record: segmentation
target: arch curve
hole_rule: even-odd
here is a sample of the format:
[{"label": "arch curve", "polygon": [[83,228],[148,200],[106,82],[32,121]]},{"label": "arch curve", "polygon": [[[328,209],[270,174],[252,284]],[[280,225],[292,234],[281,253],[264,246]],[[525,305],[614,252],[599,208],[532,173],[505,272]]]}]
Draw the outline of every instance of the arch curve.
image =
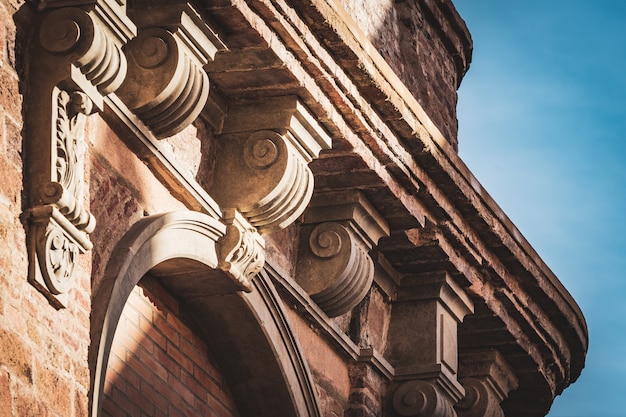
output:
[{"label": "arch curve", "polygon": [[101,409],[105,376],[112,343],[123,309],[133,289],[147,273],[154,276],[194,312],[225,373],[242,416],[266,416],[275,415],[301,417],[321,415],[309,371],[296,339],[292,333],[281,301],[267,275],[261,274],[254,278],[252,292],[244,292],[240,283],[218,268],[219,242],[226,232],[226,226],[216,219],[201,213],[189,211],[179,211],[144,218],[131,227],[114,249],[109,260],[102,280],[96,284],[92,295],[91,340],[89,360],[91,374],[90,417],[98,417]]}]

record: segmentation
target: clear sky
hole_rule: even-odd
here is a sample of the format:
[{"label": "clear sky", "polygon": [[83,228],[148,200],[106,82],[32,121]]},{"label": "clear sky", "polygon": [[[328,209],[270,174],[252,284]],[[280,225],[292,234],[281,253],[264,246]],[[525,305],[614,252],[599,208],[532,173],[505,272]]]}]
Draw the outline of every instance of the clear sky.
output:
[{"label": "clear sky", "polygon": [[474,45],[473,63],[459,90],[459,152],[464,161],[573,295],[586,317],[590,335],[590,345],[585,368],[579,380],[556,399],[548,417],[626,417],[626,181],[626,0],[453,0],[472,34]]}]

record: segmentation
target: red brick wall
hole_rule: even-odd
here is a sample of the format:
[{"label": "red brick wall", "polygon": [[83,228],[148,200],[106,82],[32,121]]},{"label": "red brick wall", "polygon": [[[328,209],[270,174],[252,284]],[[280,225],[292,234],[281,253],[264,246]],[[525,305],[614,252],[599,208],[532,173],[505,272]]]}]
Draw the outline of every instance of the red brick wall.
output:
[{"label": "red brick wall", "polygon": [[237,415],[233,401],[224,378],[204,341],[181,319],[182,312],[179,302],[154,280],[146,278],[135,288],[126,305],[114,340],[106,376],[103,415],[112,417],[133,416],[169,417],[188,416],[208,416],[227,417]]},{"label": "red brick wall", "polygon": [[22,157],[23,129],[23,96],[26,86],[23,81],[24,69],[23,61],[25,36],[32,23],[30,9],[22,0],[0,0],[0,416],[87,417],[87,395],[89,388],[89,375],[87,363],[87,352],[89,341],[90,287],[90,267],[88,259],[81,258],[74,287],[69,294],[71,301],[67,309],[57,310],[49,304],[46,298],[27,281],[28,270],[25,229],[20,219],[23,209],[23,161]]}]

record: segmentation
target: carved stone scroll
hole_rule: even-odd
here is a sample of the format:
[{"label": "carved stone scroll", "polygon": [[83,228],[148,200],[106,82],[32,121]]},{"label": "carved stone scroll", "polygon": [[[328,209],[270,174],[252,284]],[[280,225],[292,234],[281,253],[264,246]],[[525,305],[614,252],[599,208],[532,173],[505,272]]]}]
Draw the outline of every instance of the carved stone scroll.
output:
[{"label": "carved stone scroll", "polygon": [[230,209],[225,211],[223,221],[227,227],[225,236],[219,241],[218,252],[220,269],[228,273],[248,291],[252,291],[252,278],[262,269],[265,262],[264,244],[264,240],[248,222],[236,210]]},{"label": "carved stone scroll", "polygon": [[397,415],[409,417],[456,417],[455,411],[449,402],[435,387],[432,383],[420,380],[412,380],[402,384],[394,391],[392,402],[394,411]]},{"label": "carved stone scroll", "polygon": [[128,75],[117,93],[123,102],[141,119],[157,138],[164,138],[179,132],[195,120],[206,104],[209,93],[209,79],[202,67],[212,59],[217,51],[225,48],[217,36],[188,3],[172,1],[149,5],[149,14],[144,7],[135,4],[137,11],[131,15],[140,28],[138,36],[123,48],[129,63]]},{"label": "carved stone scroll", "polygon": [[365,296],[369,290],[374,276],[374,264],[368,253],[381,237],[389,234],[387,224],[359,191],[346,191],[337,193],[323,193],[316,195],[305,213],[298,256],[296,279],[299,284],[326,313],[330,317],[341,315],[356,306]]},{"label": "carved stone scroll", "polygon": [[221,207],[236,208],[262,234],[282,229],[294,222],[303,212],[310,200],[313,190],[313,176],[307,165],[321,150],[330,148],[331,140],[313,117],[295,97],[278,97],[263,102],[231,107],[224,123],[214,175],[209,191]]},{"label": "carved stone scroll", "polygon": [[460,358],[460,381],[465,389],[465,396],[456,406],[458,417],[504,417],[504,413],[500,405],[510,392],[518,387],[518,380],[514,372],[498,351],[493,350],[482,352],[471,352],[462,354]]},{"label": "carved stone scroll", "polygon": [[[105,14],[113,10],[93,2],[63,2],[63,6],[76,3],[85,8],[65,7],[56,8],[62,3],[53,1],[46,3],[29,52],[28,111],[26,115],[25,165],[28,197],[25,219],[28,227],[29,281],[47,296],[56,307],[64,307],[67,302],[67,292],[71,287],[79,254],[92,248],[87,235],[95,228],[95,220],[84,203],[83,179],[85,143],[84,136],[85,122],[88,115],[102,108],[103,97],[119,88],[126,73],[126,61],[120,46],[124,41],[124,36],[133,31],[132,22],[122,30],[122,17]],[[108,29],[113,19],[117,22],[118,31],[112,32]]]}]

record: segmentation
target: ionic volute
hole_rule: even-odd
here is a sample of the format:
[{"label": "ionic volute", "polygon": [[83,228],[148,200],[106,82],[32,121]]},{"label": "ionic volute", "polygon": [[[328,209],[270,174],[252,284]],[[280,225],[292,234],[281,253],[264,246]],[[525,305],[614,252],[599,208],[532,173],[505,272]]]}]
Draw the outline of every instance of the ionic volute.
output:
[{"label": "ionic volute", "polygon": [[181,131],[196,119],[206,104],[209,93],[209,79],[203,67],[208,61],[213,59],[217,51],[226,48],[217,35],[188,2],[172,0],[166,1],[151,1],[139,0],[134,2],[129,14],[139,28],[137,37],[131,40],[123,49],[128,61],[128,73],[117,94],[130,110],[136,114],[157,138],[165,138]]},{"label": "ionic volute", "polygon": [[309,161],[318,156],[321,150],[330,148],[331,140],[314,118],[295,96],[273,98],[254,103],[230,107],[220,137],[213,178],[207,190],[223,208],[235,208],[262,234],[280,230],[290,225],[303,213],[313,194],[313,175],[308,166]]},{"label": "ionic volute", "polygon": [[389,230],[387,223],[361,193],[355,190],[319,193],[313,199],[303,218],[295,278],[300,285],[329,317],[335,317],[352,309],[363,299],[369,290],[374,276],[374,264],[368,253],[382,236],[388,236]]}]

